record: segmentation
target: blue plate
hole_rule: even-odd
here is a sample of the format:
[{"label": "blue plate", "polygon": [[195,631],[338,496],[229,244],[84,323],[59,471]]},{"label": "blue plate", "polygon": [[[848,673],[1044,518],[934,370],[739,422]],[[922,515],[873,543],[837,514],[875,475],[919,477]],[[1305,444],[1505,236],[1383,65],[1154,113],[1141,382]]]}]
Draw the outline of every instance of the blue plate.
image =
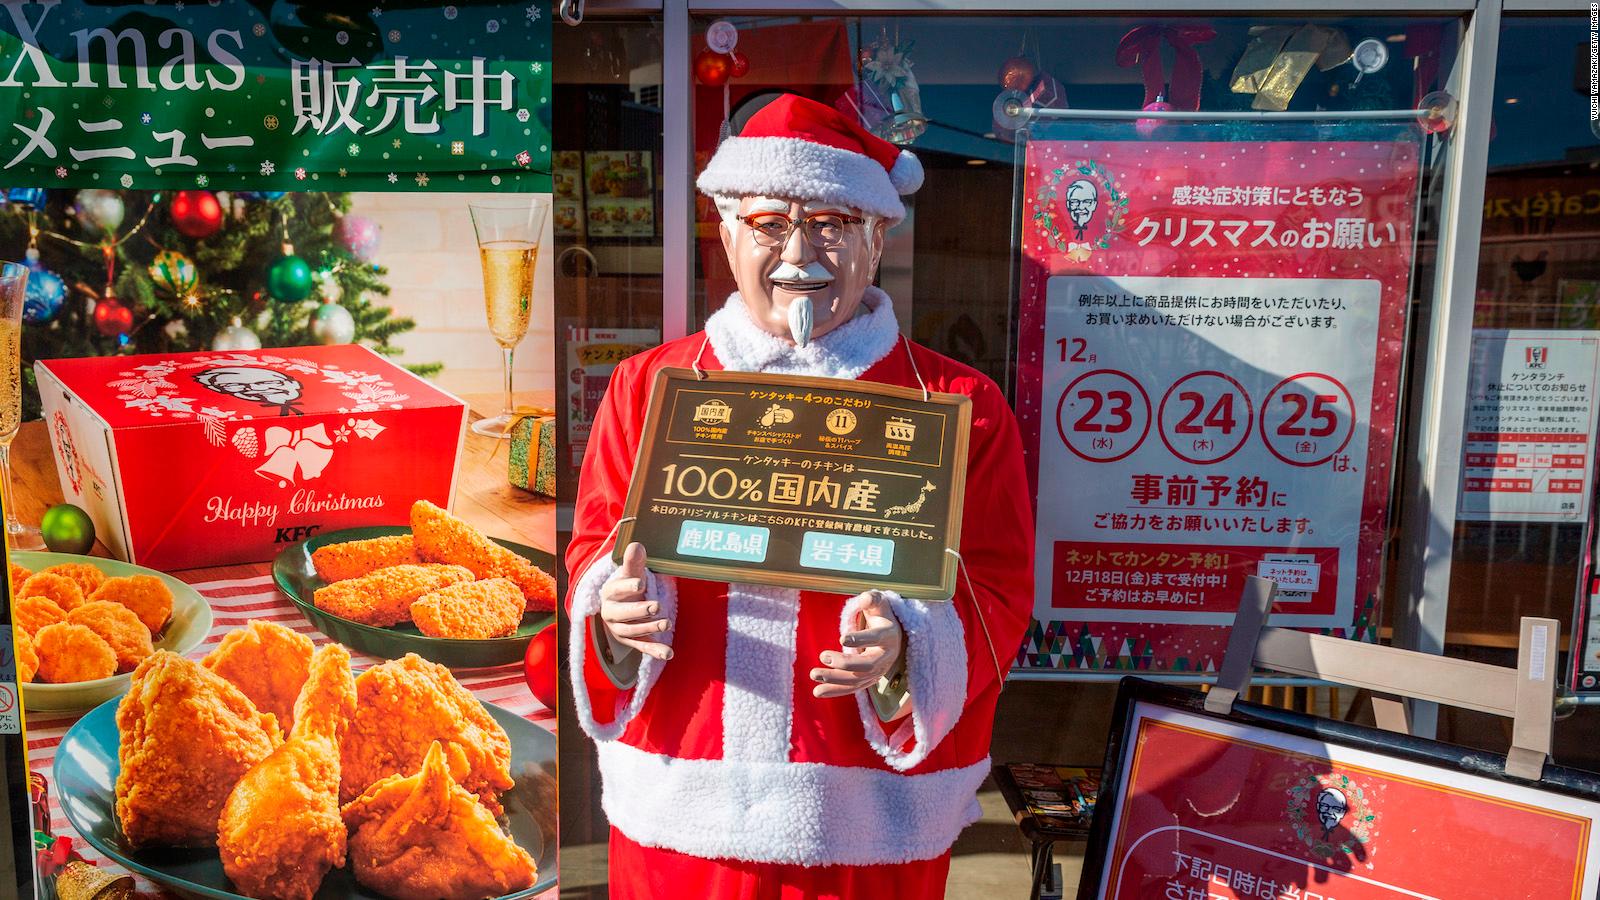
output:
[{"label": "blue plate", "polygon": [[[115,720],[119,697],[95,707],[72,726],[59,745],[53,768],[54,787],[70,823],[91,847],[118,864],[182,896],[198,898],[240,898],[225,875],[215,848],[163,848],[129,849],[115,818],[115,782],[120,770],[118,752],[120,736]],[[505,900],[530,897],[556,884],[555,835],[555,779],[557,746],[555,737],[541,727],[499,707],[484,702],[485,709],[505,729],[511,741],[514,787],[500,798],[507,812],[500,821],[515,841],[536,859],[539,880],[532,888],[506,896]],[[316,897],[320,900],[385,897],[358,884],[348,866],[328,872]]]}]

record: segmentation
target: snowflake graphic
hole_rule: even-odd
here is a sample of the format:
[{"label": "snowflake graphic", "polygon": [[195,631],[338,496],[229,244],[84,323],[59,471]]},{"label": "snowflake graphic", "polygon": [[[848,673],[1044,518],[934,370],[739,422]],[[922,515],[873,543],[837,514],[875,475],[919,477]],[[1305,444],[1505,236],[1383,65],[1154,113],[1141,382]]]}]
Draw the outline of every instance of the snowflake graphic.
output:
[{"label": "snowflake graphic", "polygon": [[266,31],[266,24],[257,22],[252,28],[252,33],[257,37],[261,37],[265,35]]},{"label": "snowflake graphic", "polygon": [[174,4],[174,9],[181,12],[185,6],[183,0],[178,0]]},{"label": "snowflake graphic", "polygon": [[536,5],[531,5],[525,9],[525,15],[528,22],[536,22],[541,18],[542,12],[540,8]]},{"label": "snowflake graphic", "polygon": [[353,157],[360,155],[360,145],[354,141],[347,145],[347,154]]},{"label": "snowflake graphic", "polygon": [[395,138],[392,142],[393,148],[398,149],[401,147],[401,139]]},{"label": "snowflake graphic", "polygon": [[450,5],[443,8],[443,16],[448,20],[453,20],[457,17],[458,13],[457,7]]},{"label": "snowflake graphic", "polygon": [[379,18],[383,14],[383,10],[375,6],[370,12],[370,16],[374,18]]},{"label": "snowflake graphic", "polygon": [[426,187],[429,181],[429,177],[424,173],[418,173],[415,179],[416,184],[420,187]]},{"label": "snowflake graphic", "polygon": [[401,40],[402,36],[401,32],[397,29],[392,29],[387,33],[388,40],[392,43],[397,43]]},{"label": "snowflake graphic", "polygon": [[297,167],[294,172],[294,175],[297,180],[304,180],[307,176],[307,170],[303,167]]},{"label": "snowflake graphic", "polygon": [[55,171],[56,177],[61,178],[67,177],[69,171],[63,166],[58,166]]},{"label": "snowflake graphic", "polygon": [[125,189],[132,188],[134,181],[132,174],[123,174],[120,179],[121,186]]},{"label": "snowflake graphic", "polygon": [[525,108],[517,110],[516,119],[521,123],[525,123],[529,121],[530,117],[530,112]]},{"label": "snowflake graphic", "polygon": [[487,21],[485,26],[487,33],[492,34],[497,33],[500,27],[500,22],[496,19],[491,19]]},{"label": "snowflake graphic", "polygon": [[541,61],[536,61],[530,64],[530,70],[535,74],[541,74],[543,71],[543,65]]},{"label": "snowflake graphic", "polygon": [[338,44],[342,46],[348,44],[349,40],[349,34],[345,31],[342,30],[337,32],[335,37]]},{"label": "snowflake graphic", "polygon": [[207,175],[203,174],[196,175],[196,185],[203,188],[208,185],[209,179]]},{"label": "snowflake graphic", "polygon": [[388,173],[387,178],[388,183],[393,184],[397,183],[398,177],[396,173],[390,172],[392,173]]},{"label": "snowflake graphic", "polygon": [[531,154],[528,150],[523,150],[516,155],[515,160],[518,165],[526,167],[531,164]]},{"label": "snowflake graphic", "polygon": [[269,130],[276,130],[279,125],[279,120],[277,116],[273,115],[268,115],[263,118],[263,126]]},{"label": "snowflake graphic", "polygon": [[152,115],[148,112],[141,113],[140,119],[141,123],[147,125],[152,123]]},{"label": "snowflake graphic", "polygon": [[340,167],[337,171],[339,177],[345,177],[347,174],[347,169],[344,167]]},{"label": "snowflake graphic", "polygon": [[276,170],[276,167],[274,163],[270,161],[264,161],[260,164],[259,173],[263,176],[270,176],[274,174]]}]

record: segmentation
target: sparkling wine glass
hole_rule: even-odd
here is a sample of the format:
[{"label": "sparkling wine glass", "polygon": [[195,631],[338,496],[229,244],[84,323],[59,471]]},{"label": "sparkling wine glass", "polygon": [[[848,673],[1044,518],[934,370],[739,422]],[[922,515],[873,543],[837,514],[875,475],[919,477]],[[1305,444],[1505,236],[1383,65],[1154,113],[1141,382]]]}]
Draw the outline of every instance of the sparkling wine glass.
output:
[{"label": "sparkling wine glass", "polygon": [[10,448],[20,426],[22,405],[21,398],[21,340],[22,314],[29,272],[27,266],[12,262],[0,262],[0,471],[0,486],[3,490],[6,536],[11,548],[15,550],[36,550],[45,546],[38,527],[24,524],[17,518],[15,496],[12,486]]},{"label": "sparkling wine glass", "polygon": [[487,317],[491,333],[502,348],[504,369],[504,409],[499,416],[479,420],[471,426],[476,433],[499,438],[509,438],[509,426],[514,416],[513,373],[513,351],[528,331],[533,298],[533,277],[544,226],[550,207],[550,198],[539,195],[514,195],[468,203],[477,239],[483,273]]}]

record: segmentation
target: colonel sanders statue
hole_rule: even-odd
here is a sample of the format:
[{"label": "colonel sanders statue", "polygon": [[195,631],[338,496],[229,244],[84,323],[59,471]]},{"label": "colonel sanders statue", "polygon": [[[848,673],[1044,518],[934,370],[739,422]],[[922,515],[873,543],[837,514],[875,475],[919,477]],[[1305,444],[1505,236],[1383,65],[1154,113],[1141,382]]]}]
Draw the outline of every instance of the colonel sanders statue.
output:
[{"label": "colonel sanders statue", "polygon": [[[979,814],[975,791],[988,774],[991,725],[1004,673],[1021,640],[1032,604],[1032,524],[1018,430],[1001,391],[984,375],[902,338],[890,298],[872,285],[887,228],[905,217],[900,195],[916,190],[923,178],[919,161],[826,106],[788,94],[770,103],[719,148],[697,183],[723,211],[722,238],[738,289],[700,332],[633,357],[616,368],[595,423],[582,471],[567,562],[572,577],[570,663],[579,722],[597,745],[610,838],[612,898],[943,898],[951,843]],[[668,577],[651,572],[641,546],[627,546],[620,567],[611,557],[655,372],[665,367],[828,376],[970,396],[973,413],[960,548],[965,569],[952,602],[922,602],[882,589],[853,596]]]}]

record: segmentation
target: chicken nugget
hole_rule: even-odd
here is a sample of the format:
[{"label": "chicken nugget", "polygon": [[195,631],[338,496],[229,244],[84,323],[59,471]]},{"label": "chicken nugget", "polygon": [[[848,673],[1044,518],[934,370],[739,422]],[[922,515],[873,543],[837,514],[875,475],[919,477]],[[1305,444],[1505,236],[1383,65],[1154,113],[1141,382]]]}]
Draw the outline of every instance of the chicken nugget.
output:
[{"label": "chicken nugget", "polygon": [[514,633],[525,611],[525,599],[515,583],[504,577],[480,581],[457,583],[426,594],[410,605],[411,618],[423,634],[439,638],[481,639],[503,637]]},{"label": "chicken nugget", "polygon": [[17,675],[19,683],[28,683],[32,682],[38,670],[39,664],[39,658],[30,635],[20,629],[14,629],[14,643],[17,668]]},{"label": "chicken nugget", "polygon": [[288,728],[293,724],[295,703],[308,677],[315,647],[311,639],[282,625],[264,620],[250,620],[245,627],[227,633],[215,649],[202,660],[203,666],[227,680],[247,696],[258,709],[275,715],[281,728]]},{"label": "chicken nugget", "polygon": [[34,637],[35,649],[39,658],[38,677],[43,682],[59,684],[96,680],[114,675],[117,670],[117,657],[111,646],[102,638],[86,626],[64,622],[45,626]]},{"label": "chicken nugget", "polygon": [[316,606],[340,617],[364,624],[379,626],[390,626],[409,620],[411,604],[422,595],[455,583],[473,581],[472,572],[461,566],[434,564],[418,564],[387,567],[357,578],[340,581],[317,590],[312,599]]},{"label": "chicken nugget", "polygon": [[10,588],[14,591],[18,590],[34,572],[16,563],[9,563]]},{"label": "chicken nugget", "polygon": [[102,570],[92,564],[84,563],[68,563],[50,566],[41,570],[41,574],[51,574],[60,575],[70,578],[78,584],[84,596],[88,597],[106,581],[108,577]]},{"label": "chicken nugget", "polygon": [[33,575],[24,582],[17,595],[20,598],[40,596],[48,598],[65,611],[69,611],[84,602],[84,595],[77,582],[63,575],[40,572]]},{"label": "chicken nugget", "polygon": [[118,671],[129,671],[154,652],[150,633],[134,612],[121,604],[103,600],[86,602],[67,613],[67,622],[87,627],[106,641],[116,655]]},{"label": "chicken nugget", "polygon": [[412,536],[403,534],[327,545],[317,548],[311,556],[313,566],[320,579],[329,583],[360,577],[380,569],[398,565],[419,564],[423,561],[417,554]]},{"label": "chicken nugget", "polygon": [[92,601],[106,600],[119,603],[133,611],[153,636],[159,634],[172,615],[174,598],[170,589],[162,579],[148,574],[108,578],[88,599]]},{"label": "chicken nugget", "polygon": [[494,542],[467,523],[428,501],[418,500],[411,508],[410,519],[418,553],[428,561],[465,566],[479,579],[510,578],[523,593],[527,610],[550,611],[555,609],[555,586],[553,578],[516,553]]},{"label": "chicken nugget", "polygon": [[56,603],[47,597],[34,596],[17,599],[12,606],[13,621],[17,631],[33,636],[39,630],[48,625],[65,622],[67,613]]}]

